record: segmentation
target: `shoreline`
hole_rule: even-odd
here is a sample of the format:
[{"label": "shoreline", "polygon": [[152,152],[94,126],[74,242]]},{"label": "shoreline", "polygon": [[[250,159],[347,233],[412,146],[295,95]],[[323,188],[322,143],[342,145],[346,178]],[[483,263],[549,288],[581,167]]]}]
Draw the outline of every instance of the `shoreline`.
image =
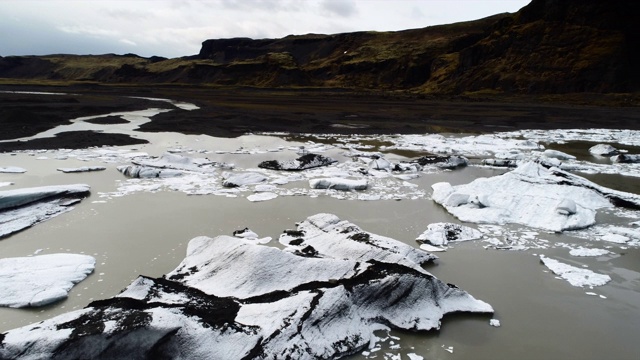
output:
[{"label": "shoreline", "polygon": [[[278,132],[312,134],[356,134],[371,135],[443,133],[480,133],[529,129],[578,129],[599,128],[640,130],[640,112],[637,107],[619,106],[615,107],[518,101],[508,102],[497,99],[423,98],[398,94],[390,96],[379,93],[356,92],[337,89],[297,89],[217,88],[174,86],[161,86],[154,88],[143,86],[84,85],[63,86],[0,85],[0,123],[3,128],[0,140],[8,140],[31,136],[59,125],[68,124],[71,119],[120,111],[140,110],[151,107],[174,110],[154,116],[151,122],[141,125],[139,132],[177,132],[185,134],[202,134],[217,137],[233,138],[251,132]],[[52,138],[0,143],[0,151],[64,148],[83,148],[91,146],[140,144],[140,139],[99,133],[65,134]],[[179,110],[167,103],[136,98],[131,96],[172,99],[196,104],[200,108],[192,111]],[[21,94],[10,91],[63,92],[67,95]]]}]

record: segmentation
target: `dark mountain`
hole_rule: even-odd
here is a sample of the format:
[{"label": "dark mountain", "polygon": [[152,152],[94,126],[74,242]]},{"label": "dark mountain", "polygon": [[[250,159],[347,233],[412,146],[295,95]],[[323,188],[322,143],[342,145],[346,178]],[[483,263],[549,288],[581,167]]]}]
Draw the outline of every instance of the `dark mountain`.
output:
[{"label": "dark mountain", "polygon": [[448,95],[476,93],[497,94],[555,94],[593,92],[600,93],[617,93],[636,92],[640,90],[640,37],[639,32],[640,2],[619,0],[535,0],[515,14],[501,14],[474,21],[395,32],[361,32],[330,35],[311,34],[274,39],[255,40],[244,38],[205,40],[198,55],[173,59],[110,55],[92,56],[63,55],[0,58],[0,78],[115,83],[165,83],[276,87],[313,87],[390,90],[408,90],[419,93]]}]

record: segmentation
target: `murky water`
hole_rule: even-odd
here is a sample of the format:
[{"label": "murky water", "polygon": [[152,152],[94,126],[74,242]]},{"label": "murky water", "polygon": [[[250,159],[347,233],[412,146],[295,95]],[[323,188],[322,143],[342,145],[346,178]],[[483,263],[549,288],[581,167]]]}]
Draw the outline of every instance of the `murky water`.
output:
[{"label": "murky water", "polygon": [[[67,300],[42,308],[28,309],[0,308],[0,332],[48,318],[86,305],[93,300],[110,297],[118,293],[140,274],[157,277],[174,269],[184,256],[188,241],[197,236],[231,235],[234,230],[248,227],[260,235],[273,237],[272,245],[276,247],[278,234],[311,215],[322,212],[333,213],[360,226],[367,231],[391,237],[417,247],[415,238],[434,222],[460,222],[427,198],[414,200],[348,201],[329,197],[281,196],[271,201],[252,203],[243,196],[232,198],[211,195],[191,196],[176,191],[144,192],[105,199],[99,194],[116,191],[118,182],[125,179],[115,168],[117,164],[106,164],[107,170],[95,173],[67,174],[57,172],[55,168],[82,166],[88,163],[76,159],[56,160],[50,151],[31,156],[26,154],[0,154],[0,166],[20,166],[29,170],[24,174],[0,174],[0,181],[14,181],[12,188],[59,184],[86,183],[92,186],[92,195],[78,204],[74,210],[0,241],[0,257],[28,256],[42,248],[41,254],[64,252],[90,254],[98,260],[95,272],[72,289]],[[611,247],[614,255],[591,258],[574,258],[561,244],[588,242],[565,234],[540,233],[539,237],[548,241],[548,248],[522,251],[503,251],[485,248],[486,244],[480,241],[455,244],[427,269],[443,281],[455,284],[478,298],[490,303],[497,312],[493,315],[452,315],[445,317],[441,330],[424,333],[392,331],[394,337],[381,342],[382,349],[368,356],[383,359],[386,353],[401,354],[405,360],[410,352],[433,359],[638,359],[640,344],[637,340],[640,327],[640,250],[603,243],[597,247]],[[286,139],[264,136],[246,136],[236,139],[214,139],[210,137],[160,133],[143,135],[153,142],[134,149],[156,155],[171,147],[195,148],[212,151],[300,146],[310,139]],[[538,254],[552,256],[566,263],[612,276],[610,284],[592,289],[576,288],[557,278],[539,262]],[[425,174],[412,182],[428,192],[431,184],[441,181],[462,185],[476,178],[498,175],[505,170],[471,167],[466,169]],[[232,162],[243,168],[252,168],[262,160],[291,157],[291,153],[265,153],[249,155],[213,153],[205,155],[213,160]],[[603,180],[603,185],[639,193],[637,185],[627,185],[628,178],[593,175],[594,181]],[[500,319],[502,327],[489,326],[490,318]],[[336,150],[327,154],[339,158],[341,153]],[[355,359],[366,358],[360,354],[350,357]]]}]

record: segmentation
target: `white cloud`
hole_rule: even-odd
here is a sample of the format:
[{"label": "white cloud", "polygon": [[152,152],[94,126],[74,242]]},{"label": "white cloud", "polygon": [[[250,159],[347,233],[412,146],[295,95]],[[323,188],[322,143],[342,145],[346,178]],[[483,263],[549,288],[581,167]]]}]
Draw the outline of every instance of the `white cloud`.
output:
[{"label": "white cloud", "polygon": [[321,7],[331,15],[336,15],[342,17],[350,17],[354,16],[357,12],[357,8],[356,3],[352,0],[322,0]]},{"label": "white cloud", "polygon": [[68,26],[59,26],[58,29],[63,32],[71,34],[88,35],[102,37],[110,37],[120,35],[117,31],[105,29],[101,29],[101,28],[83,25],[72,25]]},{"label": "white cloud", "polygon": [[198,54],[202,42],[207,39],[235,37],[276,38],[294,34],[318,33],[331,34],[343,32],[372,30],[391,31],[475,19],[507,11],[512,12],[527,4],[530,0],[396,0],[138,0],[100,0],[82,1],[60,0],[35,1],[25,0],[0,0],[0,28],[3,34],[20,34],[20,37],[0,36],[0,55],[39,54],[56,52],[87,53],[128,53],[133,45],[137,54],[144,56],[156,55],[170,57]]}]

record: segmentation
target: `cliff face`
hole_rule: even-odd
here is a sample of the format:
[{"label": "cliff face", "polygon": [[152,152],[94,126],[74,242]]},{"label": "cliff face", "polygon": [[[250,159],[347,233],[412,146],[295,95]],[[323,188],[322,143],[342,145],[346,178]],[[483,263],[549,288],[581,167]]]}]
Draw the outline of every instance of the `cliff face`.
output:
[{"label": "cliff face", "polygon": [[640,73],[636,66],[640,61],[640,37],[637,19],[640,14],[640,3],[621,0],[535,0],[515,14],[502,14],[476,21],[395,32],[363,32],[328,35],[311,34],[274,39],[255,40],[244,38],[205,40],[198,55],[175,59],[146,59],[134,56],[73,56],[65,55],[38,57],[0,58],[0,77],[69,80],[86,80],[117,83],[177,83],[287,87],[308,86],[377,89],[409,89],[416,92],[440,94],[457,94],[480,91],[526,94],[589,92],[631,92],[640,90]]}]

